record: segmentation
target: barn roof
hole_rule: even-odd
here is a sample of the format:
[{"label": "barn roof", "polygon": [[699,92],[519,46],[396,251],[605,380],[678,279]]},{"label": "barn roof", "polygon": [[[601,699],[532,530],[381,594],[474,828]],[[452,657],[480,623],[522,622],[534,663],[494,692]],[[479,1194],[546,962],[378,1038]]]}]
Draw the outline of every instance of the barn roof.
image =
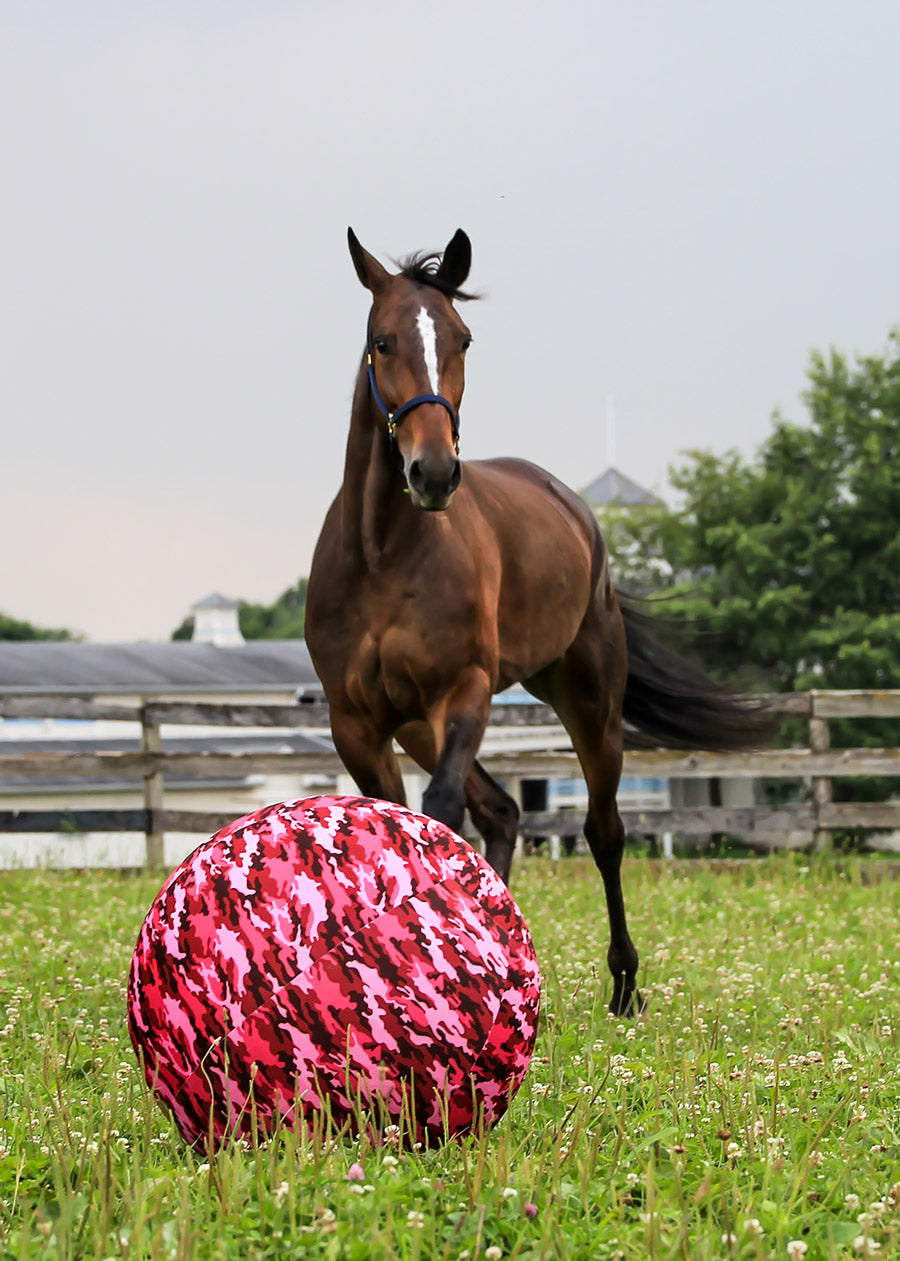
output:
[{"label": "barn roof", "polygon": [[0,693],[54,692],[59,693],[139,693],[143,695],[247,690],[255,692],[278,691],[305,688],[316,693],[321,690],[304,640],[260,640],[225,648],[211,644],[182,641],[159,643],[112,644],[67,642],[0,642]]},{"label": "barn roof", "polygon": [[601,507],[614,503],[624,504],[629,506],[660,503],[659,498],[614,467],[610,466],[579,493],[591,508]]}]

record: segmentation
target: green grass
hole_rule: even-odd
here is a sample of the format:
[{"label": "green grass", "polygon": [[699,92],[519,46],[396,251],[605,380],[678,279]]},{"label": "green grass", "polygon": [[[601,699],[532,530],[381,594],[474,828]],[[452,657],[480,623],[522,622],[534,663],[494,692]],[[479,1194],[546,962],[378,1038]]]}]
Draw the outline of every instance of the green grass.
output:
[{"label": "green grass", "polygon": [[515,892],[533,932],[544,976],[542,1029],[531,1071],[505,1120],[488,1137],[409,1154],[338,1135],[324,1142],[285,1132],[261,1150],[226,1149],[210,1163],[186,1149],[143,1085],[125,1030],[123,983],[137,929],[160,881],[151,877],[17,873],[0,875],[0,1258],[182,1258],[486,1258],[789,1258],[824,1258],[900,1254],[900,1080],[897,1063],[900,1034],[900,882],[863,880],[877,865],[800,864],[785,858],[737,864],[725,871],[631,860],[624,871],[632,934],[642,954],[641,987],[650,1005],[645,1019],[631,1023],[607,1015],[606,925],[599,879],[585,860],[531,860],[516,873]]}]

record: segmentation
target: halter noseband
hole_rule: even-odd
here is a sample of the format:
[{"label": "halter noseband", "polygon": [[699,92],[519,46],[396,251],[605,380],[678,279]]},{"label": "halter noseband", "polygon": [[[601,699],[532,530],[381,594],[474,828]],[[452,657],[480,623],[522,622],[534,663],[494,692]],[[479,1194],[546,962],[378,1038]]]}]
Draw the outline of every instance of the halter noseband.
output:
[{"label": "halter noseband", "polygon": [[377,387],[373,362],[372,321],[372,310],[370,310],[367,325],[367,368],[370,391],[373,399],[386,421],[391,445],[395,445],[395,431],[401,420],[416,407],[426,403],[436,403],[444,407],[450,415],[455,452],[459,454],[459,419],[458,414],[448,399],[441,395],[432,393],[420,394],[403,404],[392,413],[388,409]]}]

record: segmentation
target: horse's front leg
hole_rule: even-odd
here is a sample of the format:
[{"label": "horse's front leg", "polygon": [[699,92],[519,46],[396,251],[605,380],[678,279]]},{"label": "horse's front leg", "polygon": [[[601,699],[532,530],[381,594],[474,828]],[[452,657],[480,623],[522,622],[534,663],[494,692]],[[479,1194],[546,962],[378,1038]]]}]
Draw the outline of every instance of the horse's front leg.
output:
[{"label": "horse's front leg", "polygon": [[426,814],[444,823],[458,833],[462,826],[466,804],[465,783],[471,772],[487,723],[492,691],[489,675],[481,667],[470,667],[463,674],[450,693],[444,696],[428,716],[439,752],[432,779],[423,796],[423,809]]},{"label": "horse's front leg", "polygon": [[391,734],[383,731],[370,719],[332,707],[331,714],[332,735],[337,753],[363,795],[406,805],[406,795],[400,768],[393,747]]}]

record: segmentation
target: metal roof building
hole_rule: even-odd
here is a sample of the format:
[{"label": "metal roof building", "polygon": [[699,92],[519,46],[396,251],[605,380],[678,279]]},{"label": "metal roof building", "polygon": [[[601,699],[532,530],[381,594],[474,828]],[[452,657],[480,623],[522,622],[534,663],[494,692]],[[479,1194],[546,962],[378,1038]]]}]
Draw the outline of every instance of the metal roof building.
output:
[{"label": "metal roof building", "polygon": [[301,689],[314,694],[321,690],[304,640],[260,640],[229,647],[191,641],[162,643],[106,644],[70,642],[0,642],[0,693],[53,693],[79,695],[131,695],[152,696],[214,693],[264,693],[292,694]]}]

